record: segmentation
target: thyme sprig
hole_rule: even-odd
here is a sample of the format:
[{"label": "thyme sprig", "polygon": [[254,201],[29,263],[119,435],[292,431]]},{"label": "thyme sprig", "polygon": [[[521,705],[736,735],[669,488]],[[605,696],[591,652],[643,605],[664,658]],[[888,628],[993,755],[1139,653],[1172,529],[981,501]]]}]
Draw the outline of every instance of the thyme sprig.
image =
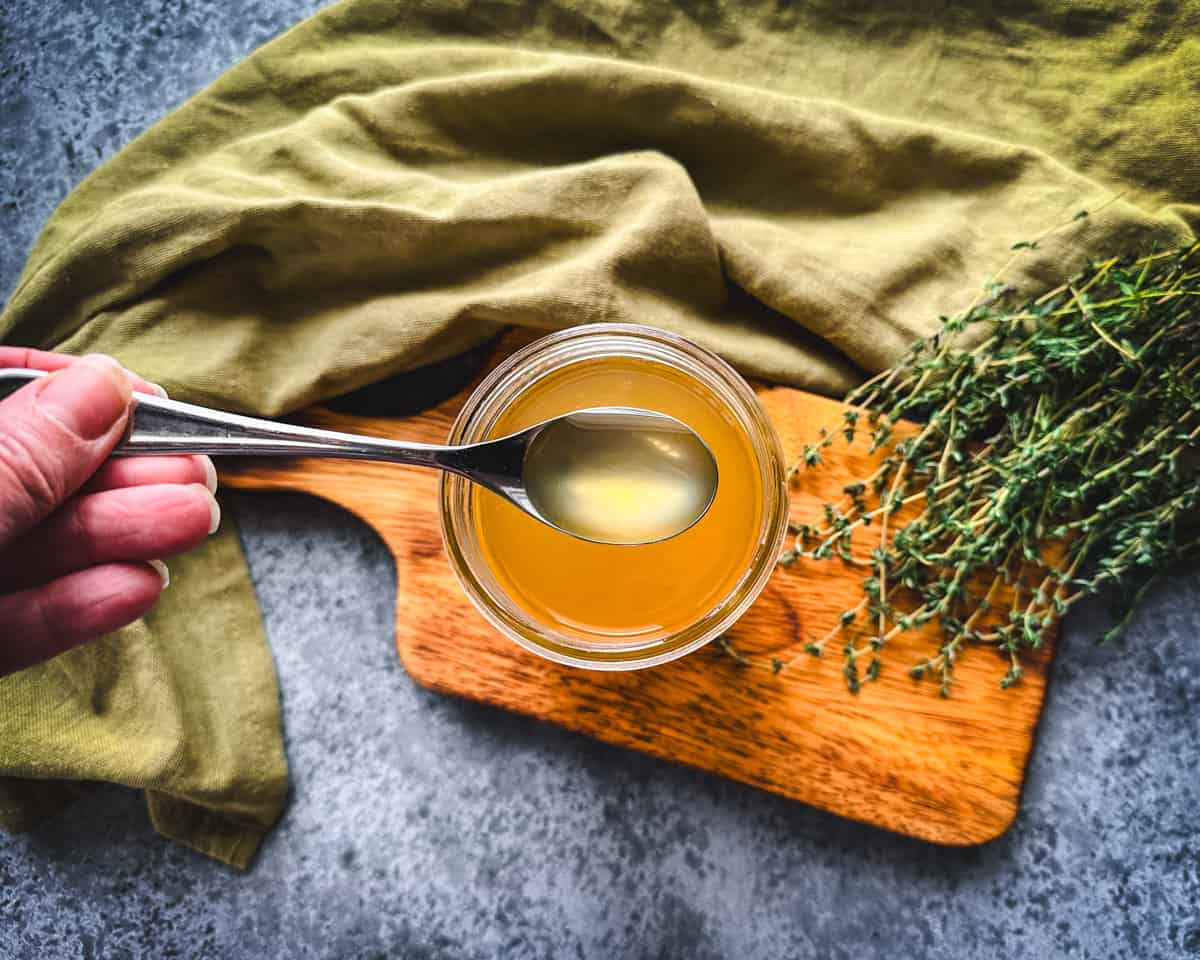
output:
[{"label": "thyme sprig", "polygon": [[[823,453],[837,442],[865,442],[883,458],[872,475],[845,486],[840,503],[824,505],[818,521],[792,524],[793,543],[779,561],[836,559],[863,568],[863,598],[817,639],[807,642],[804,653],[821,656],[831,644],[840,644],[845,679],[852,692],[882,672],[881,652],[897,634],[937,622],[939,646],[909,670],[914,678],[933,677],[948,696],[959,657],[971,646],[990,645],[1006,658],[1002,688],[1022,680],[1022,656],[1042,648],[1052,628],[1082,598],[1101,591],[1113,597],[1119,615],[1103,641],[1119,636],[1146,590],[1166,567],[1200,548],[1200,531],[1188,519],[1200,502],[1200,475],[1195,468],[1200,437],[1200,243],[1189,248],[1090,264],[1082,273],[1036,299],[1019,301],[1011,288],[995,283],[983,298],[959,316],[944,319],[939,333],[914,345],[903,361],[848,394],[841,424],[804,447],[791,475],[822,468]],[[872,538],[869,562],[851,553],[855,538]],[[771,659],[769,668],[777,674],[801,657]]]}]

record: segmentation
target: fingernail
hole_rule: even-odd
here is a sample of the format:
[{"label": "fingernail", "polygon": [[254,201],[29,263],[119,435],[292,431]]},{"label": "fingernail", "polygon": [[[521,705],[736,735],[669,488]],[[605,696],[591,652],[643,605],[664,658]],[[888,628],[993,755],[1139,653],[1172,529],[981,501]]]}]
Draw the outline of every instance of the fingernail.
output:
[{"label": "fingernail", "polygon": [[221,509],[216,499],[211,492],[204,488],[210,502],[210,526],[208,532],[210,535],[216,532],[220,526],[221,516]]},{"label": "fingernail", "polygon": [[[166,400],[168,395],[165,389],[160,385],[144,381],[131,372],[118,360],[110,355],[99,353],[91,353],[79,358],[91,362],[108,366],[119,370],[124,377],[131,381],[136,381],[140,384],[145,382],[151,393]],[[134,388],[140,390],[140,386]]]},{"label": "fingernail", "polygon": [[38,407],[72,433],[85,440],[93,440],[105,435],[126,412],[133,390],[116,361],[102,355],[89,355],[46,378],[36,400]]},{"label": "fingernail", "polygon": [[124,373],[124,367],[113,357],[109,355],[100,353],[91,353],[79,358],[82,360],[88,361],[94,364],[100,364],[114,368]]},{"label": "fingernail", "polygon": [[207,456],[199,456],[204,471],[205,481],[205,485],[211,494],[216,494],[218,487],[218,478],[215,466],[211,458]]},{"label": "fingernail", "polygon": [[169,569],[163,561],[159,560],[150,560],[146,562],[159,576],[162,581],[163,590],[170,586],[171,579]]}]

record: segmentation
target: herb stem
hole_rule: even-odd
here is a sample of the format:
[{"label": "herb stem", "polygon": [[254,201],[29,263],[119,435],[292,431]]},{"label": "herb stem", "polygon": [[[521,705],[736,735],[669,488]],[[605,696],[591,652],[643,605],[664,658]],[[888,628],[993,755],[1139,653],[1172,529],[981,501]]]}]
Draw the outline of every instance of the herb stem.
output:
[{"label": "herb stem", "polygon": [[[864,661],[867,681],[880,675],[882,649],[900,634],[936,623],[941,635],[935,652],[912,669],[913,676],[937,675],[941,692],[948,695],[957,659],[967,647],[994,645],[1008,667],[1000,685],[1010,687],[1022,678],[1021,654],[1041,648],[1055,624],[1083,597],[1115,588],[1125,615],[1107,636],[1118,633],[1149,586],[1166,566],[1200,548],[1200,537],[1185,520],[1200,508],[1200,242],[1184,249],[1102,260],[1036,298],[1018,302],[1012,289],[995,281],[960,314],[945,320],[939,333],[914,345],[902,363],[873,377],[848,395],[843,426],[827,428],[788,473],[820,468],[839,433],[848,444],[867,442],[879,458],[867,478],[845,486],[837,504],[823,504],[824,522],[792,524],[795,542],[780,560],[833,557],[868,570],[861,600],[804,651],[818,656],[837,635],[845,634],[843,673],[851,690],[858,690]],[[853,538],[876,520],[880,530],[868,562],[852,555]],[[961,334],[974,325],[986,332],[963,349]],[[776,673],[800,658],[770,662]],[[1039,238],[1017,247],[1036,248]]]}]

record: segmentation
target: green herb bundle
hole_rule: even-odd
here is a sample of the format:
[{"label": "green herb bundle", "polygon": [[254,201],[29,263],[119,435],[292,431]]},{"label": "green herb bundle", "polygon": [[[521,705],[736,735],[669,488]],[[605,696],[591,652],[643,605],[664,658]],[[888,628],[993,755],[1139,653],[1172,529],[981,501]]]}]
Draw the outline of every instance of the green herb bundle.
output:
[{"label": "green herb bundle", "polygon": [[[780,559],[786,565],[802,557],[865,564],[862,601],[805,650],[819,656],[831,642],[842,650],[844,675],[852,691],[881,672],[880,652],[898,633],[936,622],[941,645],[910,670],[914,678],[933,677],[947,696],[957,660],[970,645],[990,645],[1006,656],[1005,688],[1021,680],[1021,653],[1041,648],[1054,624],[1079,600],[1100,590],[1116,599],[1118,623],[1104,638],[1117,636],[1156,575],[1200,546],[1200,533],[1187,522],[1200,500],[1200,480],[1193,460],[1200,437],[1200,243],[1187,249],[1095,263],[1070,281],[1030,302],[997,285],[961,316],[945,320],[938,335],[916,344],[901,363],[849,394],[843,423],[805,448],[795,471],[821,468],[823,451],[836,442],[868,439],[884,456],[875,473],[845,487],[843,502],[825,505],[821,521],[794,525],[795,543]],[[874,545],[869,561],[853,560],[850,544],[865,536]],[[915,432],[894,430],[902,419],[918,423]],[[775,673],[788,665],[776,658],[770,664]]]}]

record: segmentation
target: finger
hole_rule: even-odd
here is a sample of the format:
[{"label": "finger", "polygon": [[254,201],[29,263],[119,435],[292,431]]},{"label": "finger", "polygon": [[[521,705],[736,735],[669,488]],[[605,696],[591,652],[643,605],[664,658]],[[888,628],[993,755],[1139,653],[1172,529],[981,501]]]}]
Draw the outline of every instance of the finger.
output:
[{"label": "finger", "polygon": [[4,623],[4,636],[0,648],[0,676],[25,668],[133,622],[148,611],[159,598],[165,582],[157,570],[146,564],[114,564],[87,569],[30,590],[0,596],[0,623]]},{"label": "finger", "polygon": [[118,457],[109,459],[83,487],[81,492],[90,493],[106,490],[145,485],[168,484],[203,484],[214,494],[217,489],[217,476],[215,468],[210,458],[201,456],[142,456],[138,457]]},{"label": "finger", "polygon": [[0,367],[7,368],[19,368],[40,370],[50,372],[65,368],[79,358],[74,355],[35,350],[30,348],[10,347],[0,346]]},{"label": "finger", "polygon": [[[0,346],[0,368],[16,368],[31,369],[52,372],[64,369],[81,358],[68,354],[36,350],[31,348],[5,347]],[[115,359],[108,357],[106,358],[119,365],[135,390],[166,397],[166,391],[160,386],[142,378],[123,367]],[[102,354],[91,354],[92,357],[107,357]]]},{"label": "finger", "polygon": [[96,358],[85,358],[22,388],[0,402],[0,549],[17,538],[57,509],[98,469],[119,440],[127,422],[132,393],[130,383],[113,363]]},{"label": "finger", "polygon": [[0,590],[23,589],[74,572],[105,563],[142,561],[172,557],[195,547],[219,526],[220,510],[214,498],[203,485],[171,485],[137,486],[75,497],[42,525],[0,552]]}]

